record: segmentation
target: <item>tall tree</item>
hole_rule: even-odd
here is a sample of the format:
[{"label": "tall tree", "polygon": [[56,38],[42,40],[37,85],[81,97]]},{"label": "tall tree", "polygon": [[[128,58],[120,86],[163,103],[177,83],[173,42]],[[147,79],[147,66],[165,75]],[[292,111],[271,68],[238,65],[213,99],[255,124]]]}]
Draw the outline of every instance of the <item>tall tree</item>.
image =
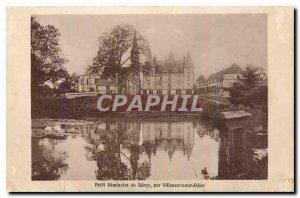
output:
[{"label": "tall tree", "polygon": [[131,62],[130,69],[132,74],[134,74],[133,77],[134,79],[135,77],[138,83],[138,90],[140,90],[140,73],[142,70],[142,68],[140,62],[140,55],[137,40],[136,36],[136,32],[134,32],[133,43],[132,41],[132,46],[130,54],[131,55],[130,58]]},{"label": "tall tree", "polygon": [[140,59],[139,54],[140,56],[139,50],[136,34],[136,32],[134,32],[134,36],[133,38],[131,52],[130,57],[131,63],[131,67],[133,71],[134,72],[136,73],[140,71]]},{"label": "tall tree", "polygon": [[59,41],[60,33],[57,28],[51,25],[42,26],[34,16],[31,19],[31,71],[32,77],[31,86],[33,95],[41,95],[41,90],[44,84],[48,81],[55,84],[57,81],[53,80],[56,78],[55,75],[60,75],[65,68],[63,66],[67,61],[67,59],[61,57],[61,49],[59,45]]},{"label": "tall tree", "polygon": [[261,69],[257,67],[255,67],[251,65],[247,65],[245,69],[242,74],[242,78],[240,78],[241,86],[245,89],[249,88],[250,89],[261,84],[262,80],[265,75]]},{"label": "tall tree", "polygon": [[241,79],[240,77],[239,82],[233,84],[233,85],[229,90],[230,95],[229,100],[232,103],[237,105],[238,104],[242,104],[247,106],[262,105],[267,104],[267,92],[266,75],[261,68],[255,67],[251,65],[247,65],[245,69],[242,74]]},{"label": "tall tree", "polygon": [[[88,67],[88,71],[90,74],[99,75],[103,77],[108,77],[117,80],[121,84],[124,79],[130,75],[132,71],[137,69],[143,71],[144,62],[141,61],[140,54],[146,57],[149,53],[150,49],[147,40],[138,33],[133,26],[127,24],[123,24],[115,27],[109,32],[100,37],[99,41],[99,49],[96,56],[93,60],[93,64]],[[130,60],[134,62],[133,64],[128,64]],[[128,65],[135,67],[128,69]],[[132,57],[133,54],[136,57]]]}]

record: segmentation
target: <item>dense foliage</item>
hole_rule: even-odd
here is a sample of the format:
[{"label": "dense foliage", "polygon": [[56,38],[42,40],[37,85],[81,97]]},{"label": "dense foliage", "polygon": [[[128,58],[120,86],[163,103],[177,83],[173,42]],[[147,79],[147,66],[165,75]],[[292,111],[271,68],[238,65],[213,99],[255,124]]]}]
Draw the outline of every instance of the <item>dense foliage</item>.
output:
[{"label": "dense foliage", "polygon": [[98,75],[104,78],[116,79],[120,85],[123,80],[135,73],[136,75],[139,71],[147,75],[150,68],[148,63],[144,61],[140,57],[142,54],[146,59],[150,53],[150,49],[148,41],[136,31],[134,27],[130,25],[126,24],[122,24],[115,27],[108,33],[106,33],[99,38],[99,48],[96,56],[93,60],[93,62],[88,68],[88,74]]},{"label": "dense foliage", "polygon": [[33,99],[50,96],[54,94],[59,94],[62,92],[70,91],[74,90],[78,82],[78,78],[76,74],[70,76],[65,67],[64,66],[68,60],[62,57],[61,49],[59,43],[59,38],[61,35],[58,29],[52,25],[48,25],[44,26],[40,24],[38,20],[34,16],[31,19],[31,91]]},{"label": "dense foliage", "polygon": [[249,65],[248,64],[242,74],[241,79],[240,77],[239,82],[233,84],[233,87],[229,88],[230,96],[229,101],[233,104],[237,105],[241,104],[246,106],[253,107],[258,105],[261,106],[266,106],[267,104],[268,97],[267,92],[267,79],[265,74],[260,68]]}]

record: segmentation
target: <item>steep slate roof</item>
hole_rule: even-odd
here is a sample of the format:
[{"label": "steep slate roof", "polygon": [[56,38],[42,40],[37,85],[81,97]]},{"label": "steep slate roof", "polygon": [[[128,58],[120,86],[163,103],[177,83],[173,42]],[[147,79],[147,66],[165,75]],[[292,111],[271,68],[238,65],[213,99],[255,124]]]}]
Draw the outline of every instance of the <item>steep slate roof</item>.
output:
[{"label": "steep slate roof", "polygon": [[175,61],[175,60],[171,62],[172,61],[167,60],[165,61],[158,61],[156,64],[156,68],[157,68],[156,72],[159,73],[183,73],[183,61]]},{"label": "steep slate roof", "polygon": [[194,67],[193,63],[192,62],[190,53],[188,53],[186,59],[184,56],[182,60],[175,60],[172,52],[171,51],[167,59],[163,61],[156,61],[156,58],[155,58],[151,61],[156,68],[156,73],[182,73],[184,72],[184,68],[190,68]]},{"label": "steep slate roof", "polygon": [[208,80],[211,79],[218,77],[220,77],[225,74],[241,74],[243,71],[240,66],[235,63],[234,63],[229,67],[214,74],[213,74],[207,78]]},{"label": "steep slate roof", "polygon": [[194,67],[191,57],[190,53],[188,52],[185,62],[185,66],[188,68],[190,68]]},{"label": "steep slate roof", "polygon": [[199,82],[205,81],[206,80],[204,76],[202,75],[200,75],[196,81]]}]

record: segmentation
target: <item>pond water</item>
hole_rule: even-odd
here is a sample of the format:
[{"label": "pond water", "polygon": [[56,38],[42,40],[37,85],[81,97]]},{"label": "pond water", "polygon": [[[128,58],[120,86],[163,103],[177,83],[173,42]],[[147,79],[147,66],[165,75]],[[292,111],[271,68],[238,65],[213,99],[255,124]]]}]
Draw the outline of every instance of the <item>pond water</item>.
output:
[{"label": "pond water", "polygon": [[[205,122],[170,120],[159,121],[157,120],[113,121],[61,120],[39,119],[32,122],[32,129],[33,133],[32,142],[32,180],[39,180],[154,180],[228,179],[236,178],[238,175],[240,179],[246,178],[245,173],[245,168],[243,159],[248,152],[239,143],[232,151],[228,137],[221,135],[219,130],[211,123],[207,121]],[[55,132],[63,135],[57,137],[49,136],[49,133]],[[38,134],[45,134],[45,127],[48,135],[35,135]]]}]

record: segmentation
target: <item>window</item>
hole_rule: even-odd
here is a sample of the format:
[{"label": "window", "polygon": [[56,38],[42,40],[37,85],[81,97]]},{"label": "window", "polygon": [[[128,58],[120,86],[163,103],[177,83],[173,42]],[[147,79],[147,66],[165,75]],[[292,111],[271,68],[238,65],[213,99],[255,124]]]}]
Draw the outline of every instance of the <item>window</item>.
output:
[{"label": "window", "polygon": [[81,79],[81,85],[83,85],[83,79]]},{"label": "window", "polygon": [[150,94],[153,94],[153,90],[150,90]]},{"label": "window", "polygon": [[157,94],[162,94],[162,90],[157,90]]},{"label": "window", "polygon": [[189,96],[190,95],[192,94],[192,90],[186,90],[186,92]]},{"label": "window", "polygon": [[240,79],[240,77],[241,76],[237,75],[237,79]]},{"label": "window", "polygon": [[162,76],[160,76],[160,81],[162,81]]},{"label": "window", "polygon": [[95,83],[96,85],[99,81],[99,78],[95,78]]},{"label": "window", "polygon": [[110,86],[106,86],[106,90],[110,90]]},{"label": "window", "polygon": [[176,92],[176,94],[180,95],[181,94],[181,90],[179,89],[177,89]]},{"label": "window", "polygon": [[108,123],[106,123],[106,130],[110,130],[110,124]]},{"label": "window", "polygon": [[168,89],[171,89],[171,83],[168,83]]},{"label": "window", "polygon": [[158,86],[162,86],[162,82],[158,82]]},{"label": "window", "polygon": [[147,94],[147,90],[143,90],[143,94]]},{"label": "window", "polygon": [[89,84],[89,79],[87,79],[87,84]]}]

